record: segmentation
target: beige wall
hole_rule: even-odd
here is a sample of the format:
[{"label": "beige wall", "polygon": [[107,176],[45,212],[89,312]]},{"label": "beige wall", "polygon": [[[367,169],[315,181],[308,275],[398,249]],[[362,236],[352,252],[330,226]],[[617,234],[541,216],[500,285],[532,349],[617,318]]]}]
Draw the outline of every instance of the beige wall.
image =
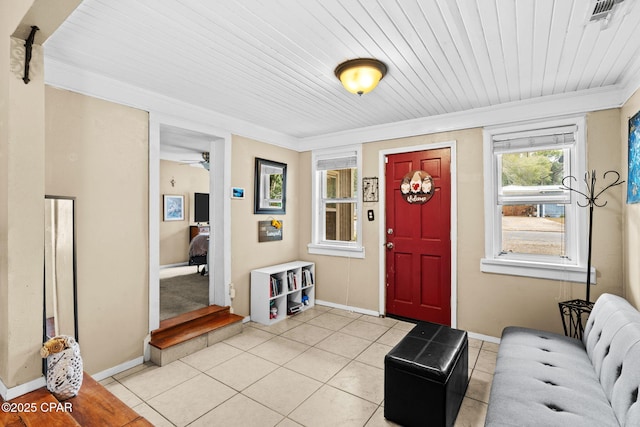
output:
[{"label": "beige wall", "polygon": [[45,189],[47,194],[76,197],[77,267],[79,338],[85,370],[91,374],[110,368],[142,356],[144,339],[148,331],[148,216],[148,113],[75,93],[46,87],[46,140]]},{"label": "beige wall", "polygon": [[[181,221],[163,221],[163,199],[160,199],[160,244],[160,266],[188,262],[189,238],[189,225],[195,225],[194,218],[194,192],[209,193],[209,172],[201,167],[195,167],[172,161],[160,160],[160,195],[184,195],[185,211],[185,219]],[[174,184],[170,183],[173,179]]]},{"label": "beige wall", "polygon": [[[235,312],[245,316],[250,314],[250,270],[257,268],[292,261],[299,259],[298,244],[298,237],[300,221],[299,208],[301,201],[305,196],[300,193],[305,190],[299,183],[299,177],[309,175],[308,171],[299,171],[299,156],[297,152],[237,136],[233,136],[231,181],[234,187],[241,187],[245,189],[245,199],[231,199],[231,206],[231,247],[232,251],[231,278],[236,290],[236,297],[232,304]],[[286,192],[287,202],[285,215],[273,215],[276,219],[283,220],[283,241],[258,243],[258,221],[271,219],[271,215],[254,215],[254,174],[256,157],[287,164],[287,175]]]},{"label": "beige wall", "polygon": [[[370,143],[363,146],[363,176],[378,176],[379,151],[392,148],[414,146],[455,140],[457,155],[457,248],[457,327],[477,333],[499,337],[503,328],[509,325],[519,325],[560,332],[562,328],[557,303],[571,298],[584,298],[584,284],[482,273],[479,262],[484,255],[484,222],[482,129],[466,130]],[[378,234],[380,217],[373,222],[363,221],[363,242],[366,252],[365,260],[307,255],[306,245],[311,240],[311,178],[309,173],[302,173],[300,183],[302,190],[300,197],[301,238],[299,248],[301,257],[315,262],[318,281],[316,297],[321,300],[378,311],[379,286],[378,260],[383,241]],[[597,285],[592,290],[592,299],[603,292],[622,293],[621,243],[622,235],[621,208],[621,187],[616,187],[607,193],[608,205],[595,213],[593,265],[597,267]],[[620,151],[614,142],[619,140],[619,109],[588,114],[588,169],[596,169],[600,173],[610,169],[617,169],[620,163]],[[311,165],[311,153],[300,153],[301,165]],[[378,203],[364,203],[364,210],[373,209],[378,214]]]},{"label": "beige wall", "polygon": [[[623,254],[625,287],[624,292],[625,297],[637,307],[640,307],[640,204],[628,204],[624,203],[624,247]],[[628,179],[628,120],[640,110],[640,91],[637,91],[625,104],[621,109],[620,120],[620,131],[621,169],[623,179]],[[626,202],[626,185],[624,185],[624,199]]]}]

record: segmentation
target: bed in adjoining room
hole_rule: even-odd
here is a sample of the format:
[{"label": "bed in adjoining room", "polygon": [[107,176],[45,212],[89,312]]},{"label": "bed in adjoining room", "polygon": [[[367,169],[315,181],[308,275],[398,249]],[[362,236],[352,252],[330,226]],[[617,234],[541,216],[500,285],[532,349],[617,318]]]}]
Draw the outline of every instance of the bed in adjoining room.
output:
[{"label": "bed in adjoining room", "polygon": [[[209,233],[198,233],[191,241],[189,247],[189,265],[193,265],[197,266],[198,272],[204,275],[207,271],[206,267],[207,263],[207,257],[209,242]],[[202,272],[199,267],[204,264]]]}]

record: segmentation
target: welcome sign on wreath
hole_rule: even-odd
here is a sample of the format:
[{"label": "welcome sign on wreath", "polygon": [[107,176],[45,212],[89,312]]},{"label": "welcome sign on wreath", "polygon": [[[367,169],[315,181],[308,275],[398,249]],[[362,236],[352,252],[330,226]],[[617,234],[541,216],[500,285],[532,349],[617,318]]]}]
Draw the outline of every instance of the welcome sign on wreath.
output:
[{"label": "welcome sign on wreath", "polygon": [[401,187],[400,187],[402,195],[405,201],[411,204],[423,204],[430,200],[433,195],[434,188],[433,179],[427,172],[420,170],[413,170],[406,174],[401,181]]}]

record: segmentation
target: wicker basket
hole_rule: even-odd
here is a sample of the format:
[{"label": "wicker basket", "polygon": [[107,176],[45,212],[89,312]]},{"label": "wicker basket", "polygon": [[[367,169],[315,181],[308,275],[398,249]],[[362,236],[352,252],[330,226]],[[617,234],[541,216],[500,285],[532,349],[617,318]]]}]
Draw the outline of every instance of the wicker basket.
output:
[{"label": "wicker basket", "polygon": [[60,352],[51,354],[47,358],[47,389],[60,401],[75,397],[78,393],[82,384],[83,376],[83,364],[78,344],[73,337],[65,336],[68,347]]}]

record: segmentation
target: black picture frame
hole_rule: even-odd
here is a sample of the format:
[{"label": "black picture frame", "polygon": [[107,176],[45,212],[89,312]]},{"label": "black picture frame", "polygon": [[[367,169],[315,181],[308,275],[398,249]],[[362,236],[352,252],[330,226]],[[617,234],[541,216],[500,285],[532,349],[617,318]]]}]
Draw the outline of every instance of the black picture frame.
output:
[{"label": "black picture frame", "polygon": [[255,162],[255,186],[254,209],[254,214],[286,214],[286,184],[287,164],[256,157]]}]

